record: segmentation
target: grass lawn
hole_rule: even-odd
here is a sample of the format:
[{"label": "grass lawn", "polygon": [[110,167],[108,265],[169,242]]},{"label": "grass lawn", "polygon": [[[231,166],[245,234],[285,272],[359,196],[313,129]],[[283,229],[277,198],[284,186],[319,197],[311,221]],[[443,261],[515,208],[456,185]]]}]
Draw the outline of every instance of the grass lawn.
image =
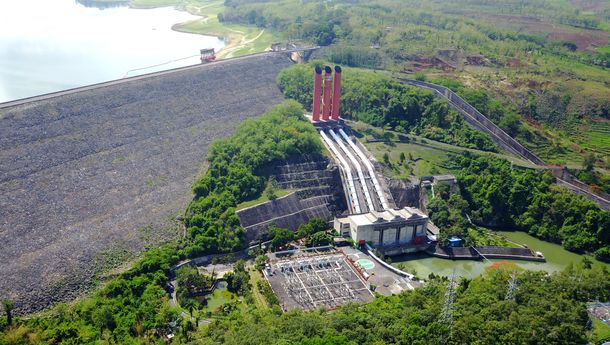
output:
[{"label": "grass lawn", "polygon": [[[277,34],[272,33],[268,30],[261,29],[255,26],[221,23],[218,19],[218,14],[224,11],[224,1],[209,1],[193,0],[188,2],[186,8],[188,12],[201,16],[204,18],[174,25],[173,29],[177,31],[217,36],[225,40],[226,46],[216,55],[220,58],[225,58],[239,56],[264,51],[269,48],[272,42],[279,40]],[[142,1],[151,1],[149,0],[139,0]]]},{"label": "grass lawn", "polygon": [[[408,177],[412,171],[412,175],[419,177],[434,174],[450,173],[452,170],[449,163],[450,159],[455,155],[461,155],[465,150],[480,155],[490,155],[506,159],[513,162],[513,164],[534,169],[535,165],[522,159],[506,154],[493,153],[472,149],[468,149],[434,141],[420,137],[409,135],[410,143],[398,142],[393,142],[390,144],[382,142],[366,142],[367,135],[360,140],[379,162],[383,162],[383,157],[386,152],[392,164],[393,168],[390,172],[392,176],[403,178]],[[399,160],[401,152],[405,154],[406,160],[404,164],[400,164]]]},{"label": "grass lawn", "polygon": [[[261,196],[256,199],[251,200],[243,202],[237,205],[236,209],[238,210],[263,203],[269,201],[269,200],[265,195],[264,193],[261,193]],[[277,189],[276,192],[277,198],[279,198],[287,195],[293,192],[297,191],[297,189]]]},{"label": "grass lawn", "polygon": [[[412,167],[412,175],[417,177],[428,175],[442,173],[446,173],[450,171],[445,165],[449,158],[449,153],[437,149],[420,146],[414,143],[405,144],[403,143],[397,143],[393,146],[378,142],[364,144],[375,157],[378,161],[383,162],[383,157],[386,152],[388,154],[393,167],[392,171],[392,175],[403,178],[411,175],[408,167]],[[404,164],[399,163],[400,153],[404,153],[407,158]],[[409,160],[410,156],[414,160]]]},{"label": "grass lawn", "polygon": [[132,0],[130,4],[131,8],[146,9],[160,7],[173,6],[181,3],[181,0]]},{"label": "grass lawn", "polygon": [[194,15],[200,16],[203,18],[181,23],[177,23],[173,26],[173,30],[182,32],[200,34],[221,37],[225,42],[226,46],[217,53],[217,58],[224,58],[240,56],[264,51],[270,47],[271,43],[280,40],[279,35],[270,31],[259,28],[255,26],[223,23],[219,22],[217,15],[225,10],[224,1],[218,0],[132,0],[131,7],[144,9],[184,4],[186,11]]},{"label": "grass lawn", "polygon": [[266,299],[259,290],[257,286],[257,282],[265,279],[262,274],[262,273],[257,270],[253,267],[250,267],[248,271],[250,275],[250,282],[252,286],[252,292],[257,309],[264,310],[269,309]]},{"label": "grass lawn", "polygon": [[591,331],[591,335],[593,343],[598,344],[602,342],[602,341],[606,341],[610,340],[610,326],[609,326],[603,322],[595,318],[592,318],[593,324],[592,330]]}]

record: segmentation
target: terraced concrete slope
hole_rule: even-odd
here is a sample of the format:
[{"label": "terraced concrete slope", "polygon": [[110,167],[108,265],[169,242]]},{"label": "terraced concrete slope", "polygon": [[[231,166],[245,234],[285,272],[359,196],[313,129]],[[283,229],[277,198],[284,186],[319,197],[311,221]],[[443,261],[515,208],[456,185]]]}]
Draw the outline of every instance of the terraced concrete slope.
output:
[{"label": "terraced concrete slope", "polygon": [[285,55],[271,53],[230,60],[102,85],[10,105],[0,105],[0,299],[9,298],[16,300],[18,312],[41,310],[56,301],[69,299],[82,292],[105,261],[120,258],[121,253],[141,250],[143,246],[176,235],[167,229],[171,218],[182,211],[191,197],[190,186],[199,171],[209,145],[213,140],[231,133],[242,120],[263,113],[268,107],[281,101],[282,97],[274,79],[279,71],[292,63]]}]

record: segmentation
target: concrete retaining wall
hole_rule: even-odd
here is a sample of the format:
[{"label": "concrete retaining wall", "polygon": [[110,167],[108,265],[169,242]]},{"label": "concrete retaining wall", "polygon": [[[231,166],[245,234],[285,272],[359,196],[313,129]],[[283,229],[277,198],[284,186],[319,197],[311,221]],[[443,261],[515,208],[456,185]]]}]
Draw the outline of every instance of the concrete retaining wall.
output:
[{"label": "concrete retaining wall", "polygon": [[430,255],[447,259],[467,259],[472,260],[493,259],[508,259],[545,262],[545,258],[535,256],[531,250],[527,248],[517,248],[492,246],[482,247],[442,247],[437,245],[434,247],[429,248],[426,252]]},{"label": "concrete retaining wall", "polygon": [[366,244],[365,248],[368,255],[369,255],[375,259],[376,261],[389,270],[401,276],[406,277],[412,280],[417,278],[415,276],[409,273],[403,271],[387,263],[380,258],[375,255],[371,247],[367,244]]},{"label": "concrete retaining wall", "polygon": [[316,217],[329,220],[336,214],[344,211],[346,206],[338,168],[330,163],[327,157],[317,156],[319,157],[305,157],[285,162],[278,162],[273,170],[277,183],[284,188],[297,188],[301,190],[278,199],[237,211],[241,225],[245,228],[247,241],[251,243],[267,239],[269,227],[272,225],[297,231],[299,225],[307,222],[312,218]]}]

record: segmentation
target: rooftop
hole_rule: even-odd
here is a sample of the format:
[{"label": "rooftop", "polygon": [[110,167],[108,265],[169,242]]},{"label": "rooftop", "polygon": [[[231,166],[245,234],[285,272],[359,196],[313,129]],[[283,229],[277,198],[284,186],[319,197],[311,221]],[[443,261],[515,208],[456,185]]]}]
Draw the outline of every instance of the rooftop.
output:
[{"label": "rooftop", "polygon": [[372,211],[368,213],[349,215],[338,220],[342,220],[346,221],[351,220],[355,225],[360,226],[387,221],[398,220],[407,220],[421,218],[428,218],[422,211],[416,208],[408,207],[401,209],[391,209],[383,211]]}]

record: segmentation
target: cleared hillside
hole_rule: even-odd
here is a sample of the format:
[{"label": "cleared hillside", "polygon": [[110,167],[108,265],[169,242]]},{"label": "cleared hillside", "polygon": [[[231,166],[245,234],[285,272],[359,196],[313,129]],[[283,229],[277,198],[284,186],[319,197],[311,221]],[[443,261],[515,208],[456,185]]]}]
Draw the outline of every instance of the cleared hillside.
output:
[{"label": "cleared hillside", "polygon": [[69,299],[80,293],[93,279],[101,267],[125,254],[140,250],[145,246],[176,235],[176,230],[169,230],[172,218],[181,212],[191,197],[190,186],[199,171],[209,144],[215,139],[230,134],[243,119],[263,113],[266,108],[283,100],[275,82],[277,72],[292,63],[287,57],[277,54],[264,54],[257,56],[237,59],[96,87],[8,107],[0,107],[0,278],[0,299],[10,298],[16,301],[18,312],[39,310],[56,301]]}]

